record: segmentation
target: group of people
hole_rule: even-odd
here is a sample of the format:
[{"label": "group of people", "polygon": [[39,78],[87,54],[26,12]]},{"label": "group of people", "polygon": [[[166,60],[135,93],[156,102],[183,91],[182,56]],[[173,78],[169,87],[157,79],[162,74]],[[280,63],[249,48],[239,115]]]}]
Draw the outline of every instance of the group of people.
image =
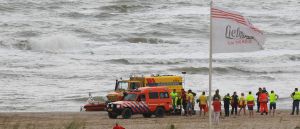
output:
[{"label": "group of people", "polygon": [[[214,114],[214,119],[217,124],[219,121],[219,117],[222,113],[221,112],[221,101],[223,101],[224,107],[225,117],[229,117],[229,115],[240,115],[241,111],[246,116],[246,106],[249,112],[249,117],[254,117],[254,106],[257,105],[257,112],[262,115],[266,114],[267,115],[269,114],[275,116],[276,104],[279,97],[273,90],[269,93],[264,86],[264,88],[259,88],[257,93],[254,95],[258,96],[255,98],[253,93],[251,91],[246,95],[242,92],[239,97],[236,91],[231,95],[228,93],[221,99],[218,88],[212,98],[212,103]],[[199,103],[200,113],[200,117],[203,113],[204,117],[207,111],[208,113],[208,98],[203,91],[195,103],[195,99],[196,95],[192,90],[188,90],[186,93],[183,88],[181,91],[181,95],[178,94],[175,89],[170,94],[172,98],[173,112],[175,113],[178,106],[180,107],[180,114],[182,108],[184,111],[184,115],[190,116],[195,112],[194,107],[196,102]],[[293,108],[291,115],[295,114],[299,115],[299,111],[300,93],[296,87],[294,91],[291,95],[292,100],[293,99]],[[269,108],[267,107],[269,102]],[[230,110],[230,105],[231,107],[231,113]]]},{"label": "group of people", "polygon": [[[184,115],[187,115],[192,116],[190,115],[195,114],[195,110],[194,109],[195,103],[194,99],[196,95],[197,94],[191,91],[193,90],[188,90],[188,92],[187,92],[183,89],[181,89],[180,96],[176,91],[176,89],[173,89],[173,92],[170,93],[170,95],[172,99],[173,110],[173,114],[176,114],[176,112],[181,114],[181,109],[185,110],[184,111]],[[176,109],[178,109],[177,107],[179,106],[179,110]]]}]

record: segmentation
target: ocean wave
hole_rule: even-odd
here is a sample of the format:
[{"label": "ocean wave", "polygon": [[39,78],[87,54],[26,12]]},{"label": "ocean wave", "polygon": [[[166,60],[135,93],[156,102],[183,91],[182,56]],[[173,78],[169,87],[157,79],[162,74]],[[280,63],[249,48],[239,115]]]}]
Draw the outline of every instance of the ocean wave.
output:
[{"label": "ocean wave", "polygon": [[157,30],[152,31],[154,30],[152,30],[147,32],[132,33],[131,34],[141,37],[142,36],[163,36],[170,37],[175,36],[171,33],[167,32],[161,32]]},{"label": "ocean wave", "polygon": [[59,15],[63,17],[77,18],[86,18],[91,16],[77,12],[66,12],[68,13],[63,13]]},{"label": "ocean wave", "polygon": [[[229,66],[227,67],[213,67],[213,71],[214,73],[223,74],[229,74],[233,73],[244,74],[269,74],[286,73],[299,73],[300,71],[288,70],[287,70],[283,68],[275,68],[277,67],[271,68],[262,68],[264,67],[256,68],[243,67],[233,66]],[[181,67],[177,68],[172,68],[168,70],[175,71],[185,71],[190,74],[208,74],[209,70],[209,68],[207,67]],[[266,78],[269,79],[275,79],[273,78]],[[264,78],[263,76],[262,78]]]},{"label": "ocean wave", "polygon": [[279,31],[275,31],[273,32],[269,32],[265,33],[268,35],[275,36],[299,36],[300,34],[300,32],[296,32],[290,31],[291,32]]},{"label": "ocean wave", "polygon": [[151,8],[150,6],[140,5],[130,5],[123,4],[119,5],[115,5],[103,6],[99,9],[111,12],[125,13],[135,11],[139,11]]},{"label": "ocean wave", "polygon": [[130,43],[142,43],[157,44],[161,44],[165,43],[170,44],[178,44],[178,42],[174,41],[165,40],[157,38],[147,38],[141,37],[137,37],[135,38],[131,38],[123,39],[126,41]]},{"label": "ocean wave", "polygon": [[116,16],[117,14],[110,13],[104,12],[94,15],[95,18],[99,18],[100,19],[104,18],[108,18]]},{"label": "ocean wave", "polygon": [[16,10],[12,7],[11,7],[7,4],[0,4],[0,12],[11,12]]},{"label": "ocean wave", "polygon": [[18,32],[15,34],[21,37],[35,37],[39,35],[41,33],[34,31],[22,31]]},{"label": "ocean wave", "polygon": [[276,78],[272,76],[264,75],[260,75],[262,76],[250,76],[249,79],[251,80],[255,80],[260,79],[273,81],[277,79]]},{"label": "ocean wave", "polygon": [[[106,60],[106,62],[109,62],[119,64],[124,64],[128,65],[133,64],[131,65],[138,64],[146,64],[144,65],[151,64],[187,64],[185,63],[199,64],[203,65],[204,63],[208,64],[208,59],[206,58],[164,58],[166,59],[160,58],[162,59],[156,58],[121,58],[119,59],[114,59]],[[283,54],[285,55],[273,56],[261,57],[241,58],[232,58],[214,59],[213,62],[221,64],[229,64],[236,63],[240,64],[241,63],[254,64],[261,63],[259,64],[265,63],[284,62],[291,62],[300,61],[300,54]],[[248,72],[252,72],[240,67],[232,67],[231,69],[236,70],[234,71]],[[274,71],[274,73],[278,72],[278,73],[282,70],[277,70],[279,71]],[[261,71],[257,71],[258,73]],[[267,72],[269,71],[265,71],[265,73]],[[251,71],[254,72],[256,71]]]},{"label": "ocean wave", "polygon": [[128,58],[126,59],[116,59],[106,60],[106,62],[109,62],[119,64],[133,65],[136,64],[143,64],[148,65],[146,64],[158,65],[162,65],[179,64],[185,62],[186,62],[190,61],[186,59],[179,59],[181,58],[174,59],[170,59],[166,60],[166,59],[148,58]]},{"label": "ocean wave", "polygon": [[84,46],[78,38],[74,36],[70,35],[53,35],[51,36],[50,36],[42,38],[22,39],[11,39],[7,41],[0,41],[0,46],[6,48],[11,48],[23,50],[28,50],[44,52],[56,52],[54,53],[61,52],[65,52],[76,51],[82,49]]}]

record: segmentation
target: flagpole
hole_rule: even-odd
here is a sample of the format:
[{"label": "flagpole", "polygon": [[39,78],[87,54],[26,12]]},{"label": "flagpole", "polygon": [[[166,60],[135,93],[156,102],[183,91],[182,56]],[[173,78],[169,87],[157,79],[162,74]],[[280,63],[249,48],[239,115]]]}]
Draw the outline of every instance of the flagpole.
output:
[{"label": "flagpole", "polygon": [[209,52],[209,98],[208,96],[209,102],[209,129],[213,128],[212,127],[212,110],[211,106],[212,104],[211,99],[212,101],[211,97],[212,98],[211,92],[212,88],[212,15],[211,17],[212,7],[213,1],[211,0],[210,3],[210,37]]}]

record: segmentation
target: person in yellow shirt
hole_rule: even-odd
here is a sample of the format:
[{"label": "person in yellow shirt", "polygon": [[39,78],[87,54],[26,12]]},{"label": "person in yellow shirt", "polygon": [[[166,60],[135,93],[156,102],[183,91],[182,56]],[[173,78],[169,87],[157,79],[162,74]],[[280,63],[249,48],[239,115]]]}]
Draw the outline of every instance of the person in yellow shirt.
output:
[{"label": "person in yellow shirt", "polygon": [[187,99],[187,107],[188,115],[192,116],[190,115],[192,115],[193,107],[194,95],[191,90],[188,90]]},{"label": "person in yellow shirt", "polygon": [[241,96],[239,100],[239,105],[240,111],[239,109],[239,114],[240,116],[240,112],[243,110],[245,116],[246,114],[245,108],[246,106],[246,100],[244,94],[245,93],[241,93]]},{"label": "person in yellow shirt", "polygon": [[205,92],[203,90],[202,95],[199,96],[199,101],[200,115],[201,116],[203,110],[203,112],[205,117],[207,105],[207,96],[205,96]]},{"label": "person in yellow shirt", "polygon": [[[276,106],[276,102],[278,99],[279,98],[277,94],[276,95],[272,89],[271,94],[269,94],[270,106],[270,115],[272,113],[274,117]],[[273,109],[273,113],[272,111]]]},{"label": "person in yellow shirt", "polygon": [[177,94],[176,89],[173,89],[173,92],[170,93],[170,95],[172,99],[172,103],[173,113],[175,113],[177,105],[178,96],[178,92]]},{"label": "person in yellow shirt", "polygon": [[247,104],[247,105],[249,112],[250,117],[254,117],[252,116],[254,115],[253,108],[255,104],[255,97],[253,96],[251,90],[246,98]]},{"label": "person in yellow shirt", "polygon": [[291,115],[294,115],[295,110],[296,112],[296,114],[299,115],[299,109],[300,95],[300,91],[299,93],[298,88],[295,88],[295,90],[291,95],[291,96],[293,100],[293,109]]}]

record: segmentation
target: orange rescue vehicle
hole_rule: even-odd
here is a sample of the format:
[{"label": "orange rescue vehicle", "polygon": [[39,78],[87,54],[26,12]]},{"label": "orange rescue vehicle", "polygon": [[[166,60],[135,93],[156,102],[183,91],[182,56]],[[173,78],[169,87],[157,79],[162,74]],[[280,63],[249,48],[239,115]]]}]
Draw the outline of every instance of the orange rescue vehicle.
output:
[{"label": "orange rescue vehicle", "polygon": [[152,116],[153,114],[157,117],[163,117],[166,111],[167,112],[168,112],[172,110],[172,104],[171,106],[172,101],[170,95],[170,89],[167,87],[143,87],[135,90],[131,91],[126,95],[122,101],[111,102],[107,104],[107,110],[109,118],[115,119],[116,118],[120,115],[125,119],[129,119],[134,114],[143,114],[143,116],[147,118]]}]

